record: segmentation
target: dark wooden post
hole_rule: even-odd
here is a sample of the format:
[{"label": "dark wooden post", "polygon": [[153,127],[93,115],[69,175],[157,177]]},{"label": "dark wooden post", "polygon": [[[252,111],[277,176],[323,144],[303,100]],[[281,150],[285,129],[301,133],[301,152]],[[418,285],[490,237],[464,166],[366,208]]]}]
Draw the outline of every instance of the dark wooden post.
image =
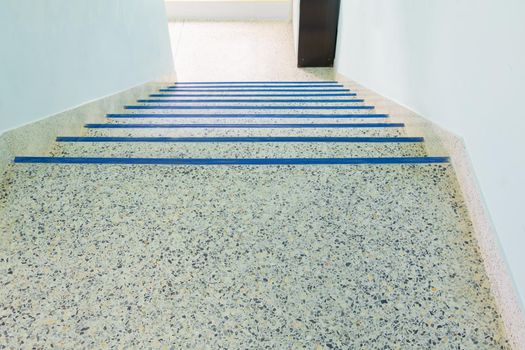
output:
[{"label": "dark wooden post", "polygon": [[340,0],[301,0],[300,4],[299,25],[298,54],[298,67],[333,67],[336,45]]}]

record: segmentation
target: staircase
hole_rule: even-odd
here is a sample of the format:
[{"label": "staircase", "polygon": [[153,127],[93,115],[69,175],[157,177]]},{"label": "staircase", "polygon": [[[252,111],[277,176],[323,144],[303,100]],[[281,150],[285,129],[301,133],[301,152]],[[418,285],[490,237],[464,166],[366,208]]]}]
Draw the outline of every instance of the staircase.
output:
[{"label": "staircase", "polygon": [[389,115],[381,114],[345,86],[333,81],[271,82],[178,82],[125,108],[125,113],[107,114],[107,123],[87,124],[83,136],[61,135],[49,157],[20,155],[7,175],[1,233],[10,243],[1,253],[0,348],[25,348],[269,348],[345,349],[350,348],[449,348],[504,349],[509,347],[453,170],[447,157],[428,157],[423,138],[405,133],[405,125]]}]

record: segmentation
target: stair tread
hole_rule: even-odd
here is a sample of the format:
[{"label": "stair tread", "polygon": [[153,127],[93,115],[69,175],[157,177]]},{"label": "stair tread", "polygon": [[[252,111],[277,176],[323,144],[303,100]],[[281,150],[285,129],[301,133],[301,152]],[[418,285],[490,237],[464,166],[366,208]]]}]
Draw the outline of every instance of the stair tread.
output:
[{"label": "stair tread", "polygon": [[148,104],[140,104],[127,105],[123,108],[127,110],[135,110],[139,111],[143,110],[152,111],[161,113],[173,111],[189,111],[193,110],[198,111],[212,111],[221,110],[230,111],[234,110],[253,111],[258,111],[260,112],[276,110],[289,111],[304,111],[308,112],[322,110],[332,113],[338,111],[343,112],[360,113],[373,110],[375,106],[367,105],[360,103],[347,103],[343,105],[313,105],[301,103],[277,104],[269,103],[249,104],[239,104],[209,103],[205,104],[197,103],[173,104]]},{"label": "stair tread", "polygon": [[271,93],[278,92],[301,93],[311,92],[328,93],[342,93],[349,92],[352,90],[345,88],[332,88],[328,87],[324,88],[311,88],[307,89],[303,88],[280,88],[276,87],[260,88],[238,88],[234,87],[224,88],[187,88],[181,87],[176,89],[172,88],[167,88],[159,89],[159,91],[164,92],[171,92],[175,91],[180,92],[219,92],[223,93],[238,92],[264,92]]},{"label": "stair tread", "polygon": [[380,123],[391,120],[388,118],[340,118],[332,115],[324,117],[311,118],[293,117],[284,117],[274,118],[269,116],[257,117],[253,118],[241,116],[237,117],[229,115],[227,116],[216,115],[213,117],[206,116],[206,117],[197,115],[193,117],[185,115],[182,117],[172,117],[161,114],[155,114],[154,116],[148,117],[131,117],[128,115],[122,118],[108,118],[106,122],[116,124],[264,124],[268,123],[279,124],[297,122],[309,124],[330,123],[344,124],[349,122],[354,123],[366,124],[371,123]]},{"label": "stair tread", "polygon": [[208,85],[219,84],[224,85],[239,84],[243,85],[252,84],[324,84],[328,85],[339,84],[339,82],[335,81],[314,81],[316,80],[308,81],[283,81],[275,80],[273,81],[269,80],[267,81],[184,81],[174,82],[173,85]]},{"label": "stair tread", "polygon": [[88,136],[114,136],[147,137],[163,136],[168,137],[191,136],[195,137],[204,136],[305,136],[377,136],[392,137],[405,135],[402,127],[392,128],[387,128],[141,128],[105,129],[101,128],[85,130]]},{"label": "stair tread", "polygon": [[219,85],[215,84],[201,85],[172,85],[166,86],[166,89],[175,89],[173,90],[182,89],[237,89],[241,88],[243,89],[266,88],[291,88],[295,89],[298,88],[307,90],[310,89],[323,89],[346,88],[341,84],[317,84],[313,83],[309,84],[274,84],[268,83],[266,84],[233,84],[229,85],[223,84]]},{"label": "stair tread", "polygon": [[295,98],[291,97],[287,98],[231,98],[227,97],[217,98],[180,98],[174,97],[158,98],[153,97],[146,99],[141,99],[137,100],[137,104],[150,106],[159,105],[172,105],[176,106],[180,104],[199,105],[221,106],[227,103],[233,105],[247,105],[255,107],[258,106],[281,104],[288,106],[314,105],[327,106],[343,106],[347,105],[356,106],[364,105],[365,100],[358,98],[333,98],[327,99],[315,98]]},{"label": "stair tread", "polygon": [[339,99],[345,97],[356,97],[358,94],[351,92],[337,92],[333,93],[311,92],[292,92],[288,93],[284,92],[271,93],[254,93],[250,92],[228,93],[228,94],[209,92],[210,93],[202,92],[188,92],[180,93],[176,91],[166,91],[153,94],[150,94],[150,97],[159,98],[214,98],[229,99],[233,97],[240,98],[254,98],[252,97],[261,98],[265,97],[268,98],[289,98],[306,99],[313,98],[334,99]]},{"label": "stair tread", "polygon": [[409,143],[328,143],[306,142],[271,143],[267,142],[236,142],[192,143],[186,142],[182,143],[162,142],[60,142],[55,149],[53,155],[70,156],[116,157],[161,157],[184,158],[318,158],[380,157],[412,157],[425,156],[426,152],[423,144],[419,142]]},{"label": "stair tread", "polygon": [[196,110],[191,112],[191,110],[178,112],[155,110],[144,112],[130,110],[123,113],[108,114],[106,117],[110,120],[127,119],[160,119],[164,118],[169,119],[184,119],[188,118],[203,119],[237,119],[241,120],[252,119],[266,120],[271,119],[275,120],[282,119],[297,119],[304,123],[304,119],[347,119],[356,122],[356,120],[386,120],[390,117],[386,114],[370,113],[361,113],[361,111],[322,111],[318,113],[313,113],[310,111],[289,111],[286,113],[281,113],[277,111],[274,113],[269,113],[265,111],[256,110],[236,113],[226,110],[218,110],[210,112]]}]

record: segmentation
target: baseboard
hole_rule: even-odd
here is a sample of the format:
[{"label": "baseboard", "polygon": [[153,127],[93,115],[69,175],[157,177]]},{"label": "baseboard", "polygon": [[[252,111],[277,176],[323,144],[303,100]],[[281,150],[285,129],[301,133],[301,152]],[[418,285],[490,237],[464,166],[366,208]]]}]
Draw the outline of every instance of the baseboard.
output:
[{"label": "baseboard", "polygon": [[166,3],[166,10],[169,21],[192,20],[234,21],[265,20],[291,20],[291,4],[290,0],[224,0],[168,0]]},{"label": "baseboard", "polygon": [[355,82],[341,74],[337,74],[337,80],[348,86],[368,102],[376,107],[377,113],[387,113],[406,124],[408,135],[425,136],[425,146],[429,156],[450,156],[463,197],[472,223],[474,234],[477,240],[495,300],[503,321],[506,333],[514,349],[525,349],[525,316],[521,302],[512,278],[487,208],[468,153],[462,138],[444,129],[406,107],[377,93]]}]

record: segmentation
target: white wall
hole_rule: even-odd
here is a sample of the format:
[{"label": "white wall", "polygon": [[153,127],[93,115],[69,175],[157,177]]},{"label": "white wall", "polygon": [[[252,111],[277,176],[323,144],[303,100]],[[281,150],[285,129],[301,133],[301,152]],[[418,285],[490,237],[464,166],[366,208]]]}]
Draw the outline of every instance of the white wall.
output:
[{"label": "white wall", "polygon": [[464,138],[505,254],[523,302],[525,296],[525,175],[525,108],[522,104],[525,98],[525,2],[521,0],[373,0],[343,0],[341,4],[336,65],[337,72],[407,106],[431,120]]},{"label": "white wall", "polygon": [[0,132],[49,116],[83,103],[158,78],[171,72],[173,68],[164,4],[162,0],[59,0],[36,1],[32,0],[1,0],[0,8]]},{"label": "white wall", "polygon": [[166,0],[166,5],[169,21],[190,20],[205,20],[228,21],[268,20],[290,20],[291,16],[291,0]]},{"label": "white wall", "polygon": [[300,17],[300,0],[292,0],[292,22],[294,39],[294,43],[295,53],[298,58],[299,31]]}]

